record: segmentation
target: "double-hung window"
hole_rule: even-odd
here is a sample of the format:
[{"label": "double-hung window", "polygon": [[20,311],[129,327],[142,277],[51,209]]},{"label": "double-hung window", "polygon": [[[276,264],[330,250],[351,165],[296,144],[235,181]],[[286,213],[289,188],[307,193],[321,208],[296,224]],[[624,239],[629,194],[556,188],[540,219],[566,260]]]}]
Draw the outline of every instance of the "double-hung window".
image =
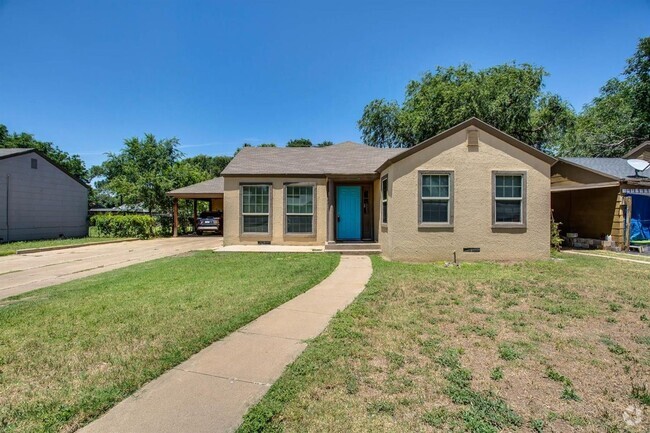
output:
[{"label": "double-hung window", "polygon": [[493,224],[496,226],[523,226],[525,223],[525,174],[521,173],[495,172],[493,180],[494,189],[493,218]]},{"label": "double-hung window", "polygon": [[269,227],[270,213],[270,185],[241,185],[242,205],[242,233],[261,233],[265,234],[270,233]]},{"label": "double-hung window", "polygon": [[382,224],[387,224],[388,222],[388,177],[384,176],[381,180],[381,206],[382,204],[381,210]]},{"label": "double-hung window", "polygon": [[426,226],[447,225],[451,225],[453,216],[453,173],[449,172],[420,172],[420,189],[419,194],[420,206],[420,224]]},{"label": "double-hung window", "polygon": [[310,234],[314,233],[314,185],[286,185],[286,233],[291,234]]}]

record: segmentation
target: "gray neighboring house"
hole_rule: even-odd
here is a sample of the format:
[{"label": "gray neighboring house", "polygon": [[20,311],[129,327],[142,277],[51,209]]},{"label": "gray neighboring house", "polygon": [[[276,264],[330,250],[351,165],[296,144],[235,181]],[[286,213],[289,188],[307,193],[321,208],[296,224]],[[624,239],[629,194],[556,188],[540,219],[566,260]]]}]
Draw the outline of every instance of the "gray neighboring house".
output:
[{"label": "gray neighboring house", "polygon": [[87,236],[88,231],[88,186],[68,173],[35,149],[17,148],[2,148],[0,152],[0,242]]}]

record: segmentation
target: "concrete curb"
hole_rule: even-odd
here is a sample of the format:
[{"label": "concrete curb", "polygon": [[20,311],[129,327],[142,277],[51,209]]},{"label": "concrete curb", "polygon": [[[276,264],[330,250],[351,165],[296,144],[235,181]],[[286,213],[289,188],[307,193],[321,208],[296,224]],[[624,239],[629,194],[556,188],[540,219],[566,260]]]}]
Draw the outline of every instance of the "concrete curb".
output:
[{"label": "concrete curb", "polygon": [[24,249],[16,250],[16,255],[50,251],[76,248],[90,246],[111,244],[115,243],[128,242],[139,240],[141,240],[137,238],[127,238],[123,239],[101,242],[94,242],[82,244],[78,244],[57,246]]}]

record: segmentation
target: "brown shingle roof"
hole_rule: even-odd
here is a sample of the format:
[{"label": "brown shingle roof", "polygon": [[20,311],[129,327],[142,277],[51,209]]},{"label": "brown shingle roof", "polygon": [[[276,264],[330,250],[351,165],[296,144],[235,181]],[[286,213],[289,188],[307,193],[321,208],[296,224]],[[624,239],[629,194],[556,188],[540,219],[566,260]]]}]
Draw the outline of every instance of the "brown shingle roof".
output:
[{"label": "brown shingle roof", "polygon": [[339,175],[357,175],[374,174],[379,167],[390,158],[400,153],[406,149],[399,149],[377,148],[349,141],[326,147],[294,148],[284,147],[280,148],[266,147],[261,148],[253,147],[245,147],[238,153],[224,170],[222,174],[226,176],[247,175]]},{"label": "brown shingle roof", "polygon": [[183,195],[200,194],[223,194],[224,190],[224,177],[217,177],[212,179],[188,186],[181,188],[176,189],[168,192],[167,195],[172,196]]}]

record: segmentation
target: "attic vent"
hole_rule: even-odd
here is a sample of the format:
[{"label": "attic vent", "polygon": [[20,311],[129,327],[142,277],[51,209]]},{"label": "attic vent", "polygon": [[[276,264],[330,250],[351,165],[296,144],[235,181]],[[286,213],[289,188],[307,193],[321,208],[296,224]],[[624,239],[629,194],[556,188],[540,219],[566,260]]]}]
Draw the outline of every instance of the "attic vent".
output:
[{"label": "attic vent", "polygon": [[468,133],[468,146],[478,146],[479,142],[478,138],[479,138],[478,130],[469,130]]},{"label": "attic vent", "polygon": [[31,161],[31,168],[33,169],[37,169],[38,167],[38,160],[34,158],[32,158]]}]

